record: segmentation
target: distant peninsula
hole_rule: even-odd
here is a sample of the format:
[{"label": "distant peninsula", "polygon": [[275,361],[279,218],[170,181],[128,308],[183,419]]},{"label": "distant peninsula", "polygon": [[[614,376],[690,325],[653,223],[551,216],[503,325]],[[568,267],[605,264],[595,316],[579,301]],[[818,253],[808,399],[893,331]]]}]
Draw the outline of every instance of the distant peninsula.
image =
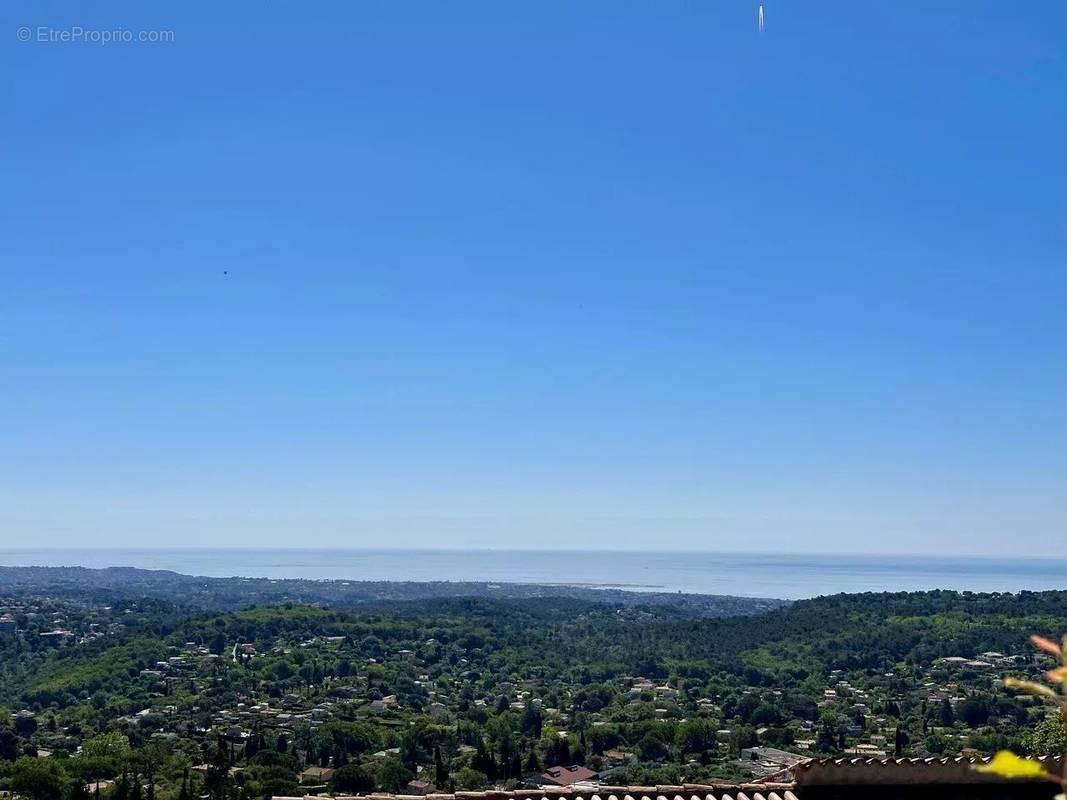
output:
[{"label": "distant peninsula", "polygon": [[567,598],[630,607],[668,608],[680,616],[710,618],[764,613],[790,604],[782,599],[628,590],[622,587],[571,583],[543,584],[441,581],[421,582],[364,581],[191,576],[171,571],[120,567],[97,569],[81,567],[0,566],[0,594],[38,593],[44,588],[56,596],[86,596],[98,591],[101,598],[156,598],[192,608],[215,611],[232,611],[255,605],[297,604],[326,606],[341,609],[372,603],[384,604],[439,598],[488,598],[502,600],[524,600],[534,598]]}]

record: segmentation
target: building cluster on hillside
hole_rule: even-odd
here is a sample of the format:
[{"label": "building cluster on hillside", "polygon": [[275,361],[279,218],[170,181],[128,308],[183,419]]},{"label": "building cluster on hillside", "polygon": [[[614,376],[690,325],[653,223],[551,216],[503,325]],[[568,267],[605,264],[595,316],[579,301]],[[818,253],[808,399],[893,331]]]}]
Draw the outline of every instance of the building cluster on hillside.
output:
[{"label": "building cluster on hillside", "polygon": [[[887,664],[877,669],[833,669],[787,690],[760,680],[694,678],[653,669],[648,674],[610,675],[598,682],[584,676],[558,674],[547,680],[540,670],[501,672],[490,669],[478,644],[401,635],[389,640],[266,629],[253,634],[251,641],[227,639],[208,625],[197,640],[170,642],[135,666],[135,683],[114,706],[123,709],[116,722],[135,727],[145,737],[228,743],[238,754],[257,738],[298,750],[305,762],[298,779],[308,786],[327,783],[341,763],[335,753],[315,751],[315,734],[332,722],[366,723],[388,740],[359,755],[367,763],[400,757],[397,739],[416,722],[452,727],[510,712],[513,719],[531,717],[530,735],[544,745],[537,767],[513,771],[509,779],[531,786],[594,785],[624,777],[640,766],[659,763],[675,741],[620,738],[627,726],[655,724],[679,731],[691,722],[706,740],[688,756],[687,768],[714,767],[728,774],[758,778],[779,773],[806,758],[831,753],[855,758],[922,757],[979,752],[974,739],[984,726],[1019,726],[1030,710],[1003,699],[999,681],[1004,671],[1034,669],[1034,656],[990,651],[939,656],[924,664]],[[0,599],[0,636],[18,636],[30,648],[95,648],[104,640],[120,641],[153,613],[134,604],[116,607],[44,598],[33,601]],[[43,727],[34,734],[34,744],[41,752],[75,751],[80,744],[68,731]],[[410,794],[431,793],[435,783],[420,763]],[[47,702],[37,711],[26,709],[16,723],[23,729],[35,729]],[[452,756],[457,763],[472,763],[479,750],[463,742]]]}]

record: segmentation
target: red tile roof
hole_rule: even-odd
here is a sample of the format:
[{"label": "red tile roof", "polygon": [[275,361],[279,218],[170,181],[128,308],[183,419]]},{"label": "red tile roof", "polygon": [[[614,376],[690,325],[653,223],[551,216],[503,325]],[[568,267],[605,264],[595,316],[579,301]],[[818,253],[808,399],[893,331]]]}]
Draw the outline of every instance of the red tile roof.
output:
[{"label": "red tile roof", "polygon": [[[789,769],[797,787],[811,786],[886,785],[961,785],[1003,783],[1004,779],[993,774],[977,772],[973,767],[989,762],[991,757],[898,758],[831,758],[811,759],[798,763]],[[1060,775],[1063,771],[1063,759],[1056,757],[1038,757],[1049,772]],[[1047,781],[1036,779],[1030,782],[1044,783]],[[1027,781],[1014,781],[1018,785]]]},{"label": "red tile roof", "polygon": [[[359,800],[798,800],[792,790],[793,784],[771,783],[712,784],[700,784],[643,786],[600,786],[594,789],[577,789],[562,787],[551,787],[529,790],[466,792],[462,791],[446,794],[431,794],[427,796],[376,794],[361,796]],[[275,796],[274,800],[311,800],[311,798],[292,798]],[[345,796],[334,800],[357,800],[353,797]]]},{"label": "red tile roof", "polygon": [[564,786],[576,783],[592,781],[598,777],[598,773],[583,766],[578,765],[564,766],[557,765],[548,768],[540,776],[544,783]]},{"label": "red tile roof", "polygon": [[[861,790],[857,797],[936,797],[973,799],[982,783],[998,797],[1037,797],[1048,786],[1049,796],[1057,790],[1050,782],[1007,782],[993,775],[975,772],[972,767],[991,759],[973,758],[886,759],[864,758],[834,758],[810,759],[758,782],[723,784],[698,784],[639,786],[556,786],[508,791],[433,793],[424,796],[375,794],[361,796],[359,800],[802,800],[806,797],[853,797],[852,790]],[[1042,758],[1049,771],[1058,774],[1062,768],[1063,758]],[[1010,795],[988,784],[1014,787]],[[320,798],[297,798],[275,797],[274,800],[324,800]],[[897,788],[908,785],[908,794],[901,794]],[[929,786],[938,794],[918,791]],[[861,793],[867,790],[876,791],[881,786],[881,794]],[[350,795],[333,800],[357,800]],[[1020,790],[1028,788],[1039,792],[1024,793]]]}]

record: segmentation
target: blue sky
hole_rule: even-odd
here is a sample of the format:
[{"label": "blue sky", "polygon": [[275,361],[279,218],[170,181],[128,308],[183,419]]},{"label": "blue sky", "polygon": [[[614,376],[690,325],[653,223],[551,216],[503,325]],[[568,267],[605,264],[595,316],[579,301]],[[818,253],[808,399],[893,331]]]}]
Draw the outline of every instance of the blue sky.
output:
[{"label": "blue sky", "polygon": [[[326,4],[62,3],[15,1],[2,9],[4,95],[0,326],[0,543],[12,546],[377,546],[1067,554],[1067,156],[1067,6],[982,2],[806,3],[767,0],[763,36],[750,0]],[[70,28],[174,31],[170,43],[39,41]]]}]

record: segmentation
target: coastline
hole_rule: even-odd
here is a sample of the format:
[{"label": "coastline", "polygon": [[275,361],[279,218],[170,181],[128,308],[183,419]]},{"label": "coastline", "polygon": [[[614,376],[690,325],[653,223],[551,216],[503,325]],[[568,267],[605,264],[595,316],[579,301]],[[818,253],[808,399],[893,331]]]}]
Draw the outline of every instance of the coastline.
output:
[{"label": "coastline", "polygon": [[981,592],[1040,591],[1067,587],[1067,559],[1004,558],[981,556],[798,555],[751,553],[694,553],[615,551],[529,551],[263,548],[259,549],[170,548],[52,549],[0,548],[0,565],[103,568],[120,567],[166,571],[198,577],[348,582],[353,583],[462,583],[576,588],[589,591],[800,599],[830,594],[878,591],[916,591],[942,589]]}]

